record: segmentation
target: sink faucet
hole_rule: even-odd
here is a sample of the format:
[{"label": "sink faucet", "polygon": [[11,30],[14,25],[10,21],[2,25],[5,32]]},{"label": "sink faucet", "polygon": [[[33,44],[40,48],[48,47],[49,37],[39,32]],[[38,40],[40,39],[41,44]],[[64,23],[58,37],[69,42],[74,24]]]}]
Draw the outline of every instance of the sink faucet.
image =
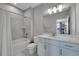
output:
[{"label": "sink faucet", "polygon": [[56,36],[56,32],[51,35]]}]

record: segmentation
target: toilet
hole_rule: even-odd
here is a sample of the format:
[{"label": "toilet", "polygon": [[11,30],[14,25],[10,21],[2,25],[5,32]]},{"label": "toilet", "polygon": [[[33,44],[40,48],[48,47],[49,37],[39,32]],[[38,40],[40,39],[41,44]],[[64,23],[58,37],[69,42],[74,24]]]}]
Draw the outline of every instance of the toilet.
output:
[{"label": "toilet", "polygon": [[24,51],[24,54],[27,56],[36,56],[36,46],[38,46],[34,43],[30,43],[26,48]]},{"label": "toilet", "polygon": [[37,56],[37,47],[38,41],[38,37],[36,37],[38,36],[34,37],[34,43],[29,43],[26,47],[23,52],[25,56]]}]

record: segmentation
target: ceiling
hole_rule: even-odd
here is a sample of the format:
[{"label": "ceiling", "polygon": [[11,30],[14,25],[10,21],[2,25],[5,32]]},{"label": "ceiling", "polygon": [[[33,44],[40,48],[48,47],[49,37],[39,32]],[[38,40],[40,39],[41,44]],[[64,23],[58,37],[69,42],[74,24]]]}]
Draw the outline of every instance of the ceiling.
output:
[{"label": "ceiling", "polygon": [[41,4],[39,3],[13,3],[11,4],[23,10],[25,10],[31,7],[33,8]]}]

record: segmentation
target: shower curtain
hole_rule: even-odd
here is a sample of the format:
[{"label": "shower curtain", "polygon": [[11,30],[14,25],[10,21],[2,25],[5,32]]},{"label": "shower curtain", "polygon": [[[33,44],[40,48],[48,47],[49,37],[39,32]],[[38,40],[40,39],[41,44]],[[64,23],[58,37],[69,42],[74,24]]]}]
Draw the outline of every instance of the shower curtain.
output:
[{"label": "shower curtain", "polygon": [[8,56],[12,55],[12,50],[11,52],[12,48],[12,43],[11,32],[10,21],[10,17],[9,12],[2,10],[0,10],[2,13],[2,18],[3,16],[2,21],[2,30],[3,28],[2,33],[2,56]]}]

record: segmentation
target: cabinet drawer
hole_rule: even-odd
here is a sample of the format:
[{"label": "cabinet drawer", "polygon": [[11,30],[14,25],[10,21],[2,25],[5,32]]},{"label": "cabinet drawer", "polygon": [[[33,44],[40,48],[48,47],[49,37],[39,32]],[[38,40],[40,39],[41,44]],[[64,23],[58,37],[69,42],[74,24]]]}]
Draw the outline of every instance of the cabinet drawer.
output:
[{"label": "cabinet drawer", "polygon": [[78,51],[79,51],[79,45],[77,44],[75,44],[67,42],[60,42],[60,47],[62,47],[72,49]]}]

